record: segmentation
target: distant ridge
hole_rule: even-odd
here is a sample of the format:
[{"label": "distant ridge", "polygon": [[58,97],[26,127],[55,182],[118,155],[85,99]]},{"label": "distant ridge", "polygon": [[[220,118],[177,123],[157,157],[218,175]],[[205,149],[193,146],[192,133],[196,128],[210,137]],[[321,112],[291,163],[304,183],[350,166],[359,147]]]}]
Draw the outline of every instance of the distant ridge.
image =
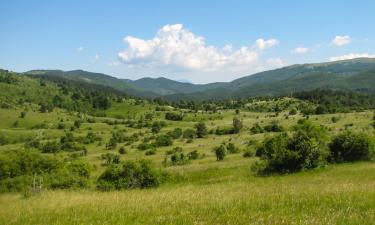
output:
[{"label": "distant ridge", "polygon": [[262,72],[247,76],[228,82],[221,82],[205,84],[195,84],[184,82],[180,82],[162,77],[154,78],[147,77],[136,80],[124,79],[120,79],[101,73],[94,73],[81,70],[66,71],[56,70],[35,70],[24,73],[25,75],[41,77],[52,77],[57,76],[66,79],[83,81],[89,83],[104,85],[129,94],[141,97],[162,97],[168,100],[190,100],[188,99],[200,100],[234,98],[257,96],[262,95],[281,95],[299,91],[304,91],[319,88],[325,89],[359,91],[375,92],[375,59],[371,58],[359,58],[355,59],[321,63],[292,65],[278,69]]}]

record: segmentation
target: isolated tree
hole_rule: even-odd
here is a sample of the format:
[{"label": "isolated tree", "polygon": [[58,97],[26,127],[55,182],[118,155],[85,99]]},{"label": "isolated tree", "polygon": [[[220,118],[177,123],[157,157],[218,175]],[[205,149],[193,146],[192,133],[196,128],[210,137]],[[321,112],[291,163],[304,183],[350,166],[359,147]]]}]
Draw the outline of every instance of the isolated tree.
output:
[{"label": "isolated tree", "polygon": [[202,138],[207,135],[207,129],[205,123],[201,122],[197,123],[195,126],[196,130],[196,134],[198,138]]},{"label": "isolated tree", "polygon": [[242,119],[241,121],[238,117],[234,117],[233,120],[233,133],[239,133],[242,128],[243,128],[243,124]]},{"label": "isolated tree", "polygon": [[219,146],[215,148],[215,153],[217,160],[217,161],[221,161],[224,160],[225,156],[226,156],[227,152],[226,146],[222,144],[222,145]]}]

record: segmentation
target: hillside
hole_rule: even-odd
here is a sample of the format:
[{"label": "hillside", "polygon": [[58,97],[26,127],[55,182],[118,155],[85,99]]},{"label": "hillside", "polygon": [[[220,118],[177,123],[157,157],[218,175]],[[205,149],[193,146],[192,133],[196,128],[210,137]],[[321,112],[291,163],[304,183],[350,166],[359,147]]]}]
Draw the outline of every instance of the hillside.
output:
[{"label": "hillside", "polygon": [[269,95],[275,96],[280,95],[289,95],[294,92],[318,89],[361,91],[375,92],[375,59],[365,58],[323,63],[294,65],[278,69],[257,73],[253,75],[247,76],[228,82],[223,82],[204,84],[194,84],[176,81],[161,77],[157,78],[142,78],[137,80],[123,79],[119,79],[105,74],[95,73],[79,70],[70,71],[50,70],[33,70],[23,74],[34,77],[42,77],[46,79],[54,79],[58,78],[101,85],[109,87],[133,96],[153,98],[162,97],[168,100],[199,100],[222,99]]},{"label": "hillside", "polygon": [[105,74],[89,72],[81,70],[66,71],[56,70],[33,70],[24,73],[24,75],[35,77],[41,77],[47,79],[55,79],[57,78],[89,83],[90,84],[95,84],[112,88],[127,94],[136,96],[141,97],[153,97],[157,96],[157,94],[146,91],[139,89],[125,81]]}]

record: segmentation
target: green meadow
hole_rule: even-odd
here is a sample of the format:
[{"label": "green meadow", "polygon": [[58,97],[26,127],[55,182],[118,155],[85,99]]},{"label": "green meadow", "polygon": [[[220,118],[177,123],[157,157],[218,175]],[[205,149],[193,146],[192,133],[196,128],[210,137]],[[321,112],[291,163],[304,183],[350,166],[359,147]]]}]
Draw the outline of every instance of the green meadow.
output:
[{"label": "green meadow", "polygon": [[[189,141],[182,137],[174,140],[172,146],[158,147],[153,155],[145,155],[145,150],[139,150],[138,145],[143,142],[141,138],[131,143],[118,143],[115,148],[108,150],[105,143],[110,139],[113,132],[120,131],[129,136],[136,134],[145,137],[153,135],[149,127],[136,128],[125,124],[111,122],[118,120],[143,118],[149,111],[154,112],[154,121],[164,121],[165,111],[156,111],[153,104],[136,105],[134,101],[130,100],[123,103],[116,103],[108,109],[105,117],[96,117],[57,109],[49,113],[41,113],[30,107],[23,119],[19,117],[22,109],[1,109],[0,118],[1,135],[9,141],[0,147],[2,152],[14,149],[23,149],[26,141],[32,139],[38,139],[42,141],[57,140],[66,132],[72,132],[75,137],[84,137],[90,132],[100,136],[102,140],[86,144],[87,154],[80,157],[94,167],[87,188],[76,188],[64,190],[46,188],[26,195],[21,192],[0,194],[0,224],[372,224],[375,219],[375,165],[372,161],[338,164],[329,164],[325,166],[292,174],[258,176],[251,171],[252,164],[259,159],[255,156],[243,157],[244,150],[253,151],[267,137],[276,135],[272,132],[253,134],[249,130],[256,122],[263,126],[277,120],[288,133],[304,115],[288,115],[287,110],[278,114],[272,113],[254,112],[243,110],[238,114],[233,110],[220,110],[216,112],[184,112],[183,121],[166,121],[165,127],[161,128],[159,134],[167,133],[176,128],[193,129],[197,121],[204,121],[208,131],[221,127],[231,126],[234,117],[240,117],[244,126],[238,134],[218,135],[210,132],[203,138],[195,138]],[[116,190],[105,192],[96,189],[95,182],[108,165],[104,165],[101,155],[108,153],[116,154],[120,147],[126,148],[126,154],[118,154],[121,161],[145,159],[151,161],[153,166],[166,172],[169,176],[159,187],[142,189]],[[373,115],[371,111],[347,113],[312,115],[308,118],[314,125],[326,127],[332,136],[344,130],[373,133],[373,129],[370,125]],[[179,146],[186,155],[195,149],[200,154],[199,158],[180,165],[170,166],[162,165],[168,151]],[[218,161],[213,150],[217,146],[224,143],[234,143],[240,151],[227,155],[223,161]],[[68,131],[76,119],[83,119],[78,129]],[[70,158],[75,153],[62,151],[56,154]],[[58,123],[64,123],[64,128],[58,128]],[[333,122],[332,117],[339,118]]]}]

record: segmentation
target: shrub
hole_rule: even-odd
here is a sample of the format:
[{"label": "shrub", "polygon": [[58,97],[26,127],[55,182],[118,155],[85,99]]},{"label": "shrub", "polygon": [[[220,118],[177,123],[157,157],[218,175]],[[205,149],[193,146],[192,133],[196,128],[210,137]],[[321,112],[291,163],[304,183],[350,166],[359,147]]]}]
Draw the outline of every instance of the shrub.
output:
[{"label": "shrub", "polygon": [[207,135],[207,129],[205,123],[201,122],[200,122],[196,124],[195,123],[196,133],[196,134],[198,138],[202,138]]},{"label": "shrub", "polygon": [[183,134],[183,138],[188,139],[193,139],[195,137],[196,133],[193,129],[189,128],[185,130],[184,130]]},{"label": "shrub", "polygon": [[174,139],[177,139],[181,137],[182,135],[182,129],[180,128],[175,128],[174,130],[167,133],[167,135]]},{"label": "shrub", "polygon": [[172,112],[167,112],[165,115],[165,119],[175,121],[181,121],[183,119],[183,115],[181,114],[176,113]]},{"label": "shrub", "polygon": [[194,160],[199,158],[199,154],[197,150],[195,150],[190,152],[187,154],[187,155],[189,159],[190,160]]},{"label": "shrub", "polygon": [[215,148],[215,153],[217,160],[217,161],[221,161],[224,160],[225,156],[226,156],[227,152],[226,146],[222,144],[222,145],[219,146]]},{"label": "shrub", "polygon": [[146,151],[145,154],[146,156],[151,155],[155,155],[156,153],[156,149],[150,149]]},{"label": "shrub", "polygon": [[87,186],[89,177],[91,172],[91,166],[83,161],[66,159],[62,159],[58,156],[42,154],[35,150],[26,149],[21,151],[6,151],[0,154],[0,192],[9,191],[19,191],[26,190],[33,187],[33,180],[38,177],[38,181],[43,180],[42,188],[50,188],[54,189],[59,188],[78,188]]},{"label": "shrub", "polygon": [[258,124],[260,123],[255,123],[251,129],[250,130],[252,134],[264,133],[264,129]]},{"label": "shrub", "polygon": [[123,146],[121,147],[120,148],[118,152],[120,153],[118,154],[126,154],[127,152],[124,146]]},{"label": "shrub", "polygon": [[255,152],[250,149],[246,149],[243,154],[243,157],[247,158],[248,157],[252,157],[256,154],[253,153]]},{"label": "shrub", "polygon": [[289,115],[296,115],[297,114],[297,110],[294,108],[293,108],[289,111]]},{"label": "shrub", "polygon": [[226,145],[227,151],[229,154],[239,153],[240,151],[240,149],[234,145],[234,144],[230,142],[231,143],[229,143]]},{"label": "shrub", "polygon": [[101,190],[111,190],[115,189],[119,190],[121,189],[144,188],[155,187],[159,186],[163,179],[163,174],[159,172],[154,169],[149,161],[142,160],[140,161],[128,161],[123,163],[119,165],[112,165],[105,170],[99,177],[97,181],[97,188]]},{"label": "shrub", "polygon": [[325,130],[321,128],[314,126],[310,123],[306,122],[296,127],[293,136],[290,137],[285,133],[275,136],[266,138],[261,146],[256,150],[256,155],[261,157],[262,162],[252,168],[259,174],[280,173],[296,172],[301,170],[314,168],[326,163],[327,156]]},{"label": "shrub", "polygon": [[241,121],[238,117],[234,117],[236,118],[233,118],[233,133],[239,133],[242,128],[243,128],[243,124],[242,119]]},{"label": "shrub", "polygon": [[44,153],[55,153],[59,151],[60,149],[60,145],[56,142],[51,141],[44,143],[41,147],[41,151]]},{"label": "shrub", "polygon": [[160,123],[158,121],[154,121],[151,128],[151,132],[155,134],[159,133],[162,127]]},{"label": "shrub", "polygon": [[162,134],[164,135],[161,135],[157,136],[155,140],[154,145],[158,147],[169,146],[173,144],[173,141],[170,136],[166,135]]},{"label": "shrub", "polygon": [[110,153],[106,153],[101,155],[101,159],[104,160],[103,166],[104,165],[119,164],[121,160],[120,161],[120,156],[116,154]]},{"label": "shrub", "polygon": [[278,121],[275,120],[271,122],[271,124],[265,126],[264,129],[265,131],[270,132],[280,132],[284,131],[284,128],[280,125],[279,125]]},{"label": "shrub", "polygon": [[365,135],[361,133],[357,133],[346,131],[334,137],[332,141],[329,145],[330,153],[330,160],[336,162],[354,161],[363,160],[369,159],[370,155],[370,150],[371,146],[369,138]]},{"label": "shrub", "polygon": [[21,112],[19,117],[21,118],[25,118],[26,114],[26,113],[27,112],[23,111]]}]

